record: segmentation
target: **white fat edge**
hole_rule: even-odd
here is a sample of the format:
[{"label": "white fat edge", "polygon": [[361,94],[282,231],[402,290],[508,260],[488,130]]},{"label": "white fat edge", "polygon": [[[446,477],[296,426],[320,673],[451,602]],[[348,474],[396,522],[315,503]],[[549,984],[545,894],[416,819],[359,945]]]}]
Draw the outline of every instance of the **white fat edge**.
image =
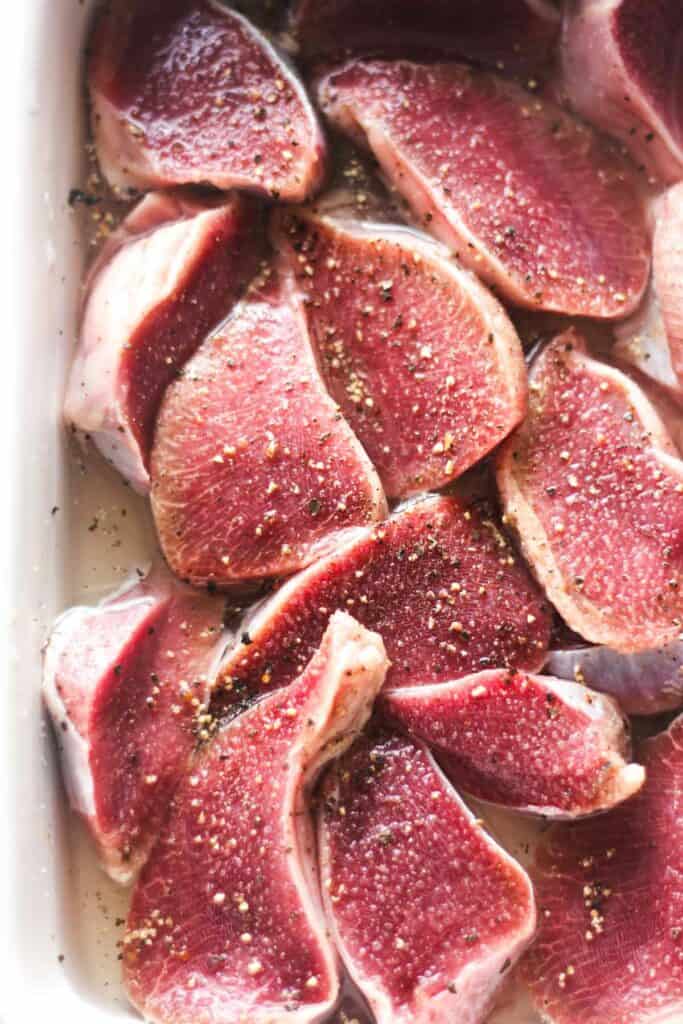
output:
[{"label": "white fat edge", "polygon": [[638,312],[613,328],[616,339],[614,350],[615,354],[629,364],[634,366],[649,378],[668,389],[678,390],[680,385],[671,361],[671,354],[666,331],[657,296],[652,283]]},{"label": "white fat edge", "polygon": [[[313,713],[318,723],[315,755],[307,749],[307,730],[302,730],[290,763],[298,762],[299,772],[290,773],[284,807],[286,812],[293,808],[295,813],[288,813],[284,828],[291,829],[293,844],[298,850],[296,867],[300,873],[302,902],[308,909],[320,942],[335,972],[338,959],[336,948],[331,944],[327,933],[328,923],[321,895],[321,881],[314,824],[305,800],[327,764],[345,752],[363,729],[370,716],[374,699],[383,683],[388,663],[381,638],[363,627],[347,613],[335,612],[333,641],[329,648],[327,658]],[[332,719],[331,714],[343,690],[347,696]],[[361,686],[350,682],[361,673],[365,683]],[[354,688],[354,699],[348,699],[349,686]],[[307,856],[305,852],[307,848],[313,852]]]},{"label": "white fat edge", "polygon": [[[56,684],[58,661],[65,642],[77,626],[83,614],[92,612],[89,608],[78,607],[69,610],[58,619],[44,650],[42,691],[45,704],[51,716],[59,750],[63,779],[69,800],[73,809],[87,818],[95,816],[94,785],[89,760],[90,746],[73,725]],[[72,626],[72,630],[61,632],[67,623]]]}]

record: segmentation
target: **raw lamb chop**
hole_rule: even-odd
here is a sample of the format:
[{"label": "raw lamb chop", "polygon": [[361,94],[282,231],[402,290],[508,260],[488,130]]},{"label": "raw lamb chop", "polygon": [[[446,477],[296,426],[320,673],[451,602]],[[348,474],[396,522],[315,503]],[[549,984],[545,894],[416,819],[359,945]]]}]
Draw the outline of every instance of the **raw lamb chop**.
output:
[{"label": "raw lamb chop", "polygon": [[255,203],[239,195],[220,200],[200,199],[181,191],[149,195],[135,208],[105,248],[88,280],[79,344],[71,373],[65,405],[65,417],[73,426],[84,431],[139,492],[149,490],[149,458],[158,410],[165,390],[208,333],[224,317],[257,270],[261,250],[253,235],[260,221]]},{"label": "raw lamb chop", "polygon": [[556,818],[580,816],[604,810],[634,794],[641,787],[645,773],[639,765],[625,763],[630,748],[624,720],[615,702],[575,683],[508,670],[485,671],[448,683],[386,692],[381,707],[394,725],[430,746],[453,785],[475,797],[518,810]]},{"label": "raw lamb chop", "polygon": [[325,903],[336,941],[349,973],[372,1007],[377,1024],[476,1024],[484,1020],[496,988],[534,935],[535,915],[532,887],[525,873],[489,836],[451,788],[425,747],[390,732],[363,736],[331,770],[323,787],[319,832],[321,871]]},{"label": "raw lamb chop", "polygon": [[655,228],[653,241],[652,280],[646,300],[640,310],[615,330],[618,340],[615,351],[619,358],[631,364],[666,390],[679,404],[683,406],[683,183],[670,189],[654,204]]},{"label": "raw lamb chop", "polygon": [[636,308],[646,286],[649,266],[649,248],[644,211],[633,170],[590,128],[512,82],[459,65],[356,60],[324,76],[318,86],[319,102],[332,122],[372,150],[389,182],[407,199],[419,223],[452,248],[460,260],[514,304],[536,309],[602,318],[621,318]]},{"label": "raw lamb chop", "polygon": [[573,0],[567,7],[562,46],[564,84],[573,105],[580,114],[621,139],[636,160],[669,183],[683,178],[683,10],[679,0],[652,0],[648,4],[638,0]]},{"label": "raw lamb chop", "polygon": [[582,337],[572,329],[555,339],[534,362],[530,380],[530,415],[506,443],[500,454],[497,477],[508,521],[518,532],[525,553],[548,596],[571,629],[588,640],[628,653],[654,649],[677,640],[683,627],[683,466],[658,416],[638,387],[620,372],[587,356]]},{"label": "raw lamb chop", "polygon": [[352,612],[363,624],[382,633],[391,664],[386,680],[391,688],[441,682],[488,667],[503,666],[538,669],[545,659],[550,632],[549,612],[524,566],[494,525],[454,498],[433,496],[407,504],[375,529],[359,531],[348,543],[287,582],[244,623],[241,639],[228,651],[219,671],[216,703],[229,705],[275,687],[287,685],[297,676],[319,642],[331,612],[338,607]]},{"label": "raw lamb chop", "polygon": [[570,647],[550,651],[545,667],[547,671],[562,678],[573,680],[615,697],[624,711],[633,715],[651,715],[675,709],[683,705],[683,640],[676,640],[665,647],[633,654],[622,654],[603,646]]},{"label": "raw lamb chop", "polygon": [[324,763],[344,750],[367,721],[375,694],[383,682],[387,663],[381,639],[358,625],[350,616],[340,613],[333,616],[319,651],[293,686],[269,697],[222,729],[196,760],[191,773],[178,789],[163,831],[135,889],[123,947],[125,979],[130,998],[148,1020],[166,1024],[232,1024],[241,1020],[250,1024],[310,1023],[321,1020],[335,1003],[339,985],[335,956],[326,935],[320,907],[313,834],[306,804],[308,790]]},{"label": "raw lamb chop", "polygon": [[594,821],[557,826],[545,838],[538,856],[535,877],[541,932],[524,963],[524,972],[543,1018],[554,1024],[674,1024],[683,1018],[683,887],[681,883],[681,847],[683,843],[683,717],[679,717],[667,731],[642,744],[639,753],[647,772],[647,781],[638,796]]},{"label": "raw lamb chop", "polygon": [[110,185],[123,189],[148,189],[188,183],[210,184],[222,189],[243,188],[290,201],[302,201],[314,191],[322,177],[324,142],[317,120],[303,87],[264,36],[241,15],[212,0],[118,0],[104,7],[91,41],[89,71],[92,125],[101,169]]},{"label": "raw lamb chop", "polygon": [[360,0],[298,0],[292,13],[291,30],[304,56],[316,60],[322,55],[344,56],[348,52],[389,56],[414,55],[418,53],[449,55],[495,67],[501,71],[528,75],[546,70],[551,60],[560,25],[560,18],[556,7],[542,0],[496,0],[492,3],[479,0],[424,0],[419,5],[409,0],[376,0],[370,5]]},{"label": "raw lamb chop", "polygon": [[64,614],[55,624],[45,652],[43,690],[61,750],[63,772],[72,807],[83,817],[95,841],[104,870],[117,882],[129,883],[147,857],[176,784],[183,775],[198,734],[213,669],[226,641],[222,626],[223,602],[178,584],[166,571],[158,567],[145,579],[126,588],[94,607],[75,607]]},{"label": "raw lamb chop", "polygon": [[309,329],[327,386],[374,463],[388,496],[396,499],[446,485],[487,454],[521,421],[526,410],[526,371],[520,342],[502,307],[473,276],[459,268],[446,249],[414,231],[400,226],[361,222],[301,209],[276,215],[274,238],[304,294]]},{"label": "raw lamb chop", "polygon": [[151,460],[152,506],[161,545],[172,570],[196,584],[223,586],[239,581],[288,574],[300,569],[340,541],[344,530],[377,521],[387,512],[380,481],[362,448],[323,386],[308,336],[301,300],[290,277],[265,271],[220,329],[207,339],[166,394],[159,414]]}]

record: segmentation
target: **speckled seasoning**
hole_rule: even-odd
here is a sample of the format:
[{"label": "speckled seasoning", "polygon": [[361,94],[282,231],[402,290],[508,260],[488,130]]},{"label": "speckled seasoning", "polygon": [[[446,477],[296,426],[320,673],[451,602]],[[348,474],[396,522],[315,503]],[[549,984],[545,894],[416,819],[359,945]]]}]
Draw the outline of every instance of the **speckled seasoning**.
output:
[{"label": "speckled seasoning", "polygon": [[67,421],[88,434],[101,451],[139,492],[149,489],[149,459],[156,418],[164,392],[213,326],[223,319],[256,272],[263,249],[258,239],[259,211],[252,201],[238,194],[220,199],[196,196],[188,190],[150,194],[138,204],[102,248],[95,267],[89,273],[79,342],[69,381],[64,411]]},{"label": "speckled seasoning", "polygon": [[548,835],[540,851],[534,875],[539,911],[540,933],[523,967],[539,1010],[554,1024],[649,1024],[683,1018],[683,888],[680,883],[683,830],[682,786],[683,774],[683,717],[678,717],[669,730],[642,744],[637,754],[647,770],[647,782],[638,796],[594,821],[556,826]]},{"label": "speckled seasoning", "polygon": [[318,86],[318,100],[330,121],[370,148],[389,181],[408,201],[418,222],[456,252],[461,261],[515,304],[537,309],[601,318],[622,317],[635,308],[646,286],[650,260],[644,211],[633,169],[588,127],[546,100],[533,96],[512,82],[456,64],[419,64],[407,61],[354,61],[324,76]]},{"label": "speckled seasoning", "polygon": [[345,609],[383,636],[391,663],[386,685],[396,687],[443,682],[487,667],[503,666],[538,669],[545,659],[550,629],[549,611],[523,564],[492,521],[485,521],[455,498],[432,496],[409,504],[375,529],[360,532],[347,545],[288,581],[245,623],[246,641],[231,646],[218,671],[219,687],[213,698],[218,708],[289,683],[299,673],[320,640],[331,611]]},{"label": "speckled seasoning", "polygon": [[62,755],[62,765],[71,804],[84,819],[96,843],[103,868],[118,882],[129,882],[145,860],[156,836],[172,793],[186,771],[191,752],[202,733],[202,720],[213,668],[225,642],[222,626],[223,601],[179,584],[161,565],[143,579],[135,582],[93,607],[76,607],[63,614],[54,626],[45,653],[43,687]]},{"label": "speckled seasoning", "polygon": [[392,732],[366,733],[334,766],[325,780],[319,820],[321,873],[325,905],[346,967],[370,1004],[378,1024],[445,1024],[449,1021],[471,1024],[482,1020],[507,971],[528,945],[535,930],[535,909],[531,883],[522,869],[495,843],[449,785],[426,748]]},{"label": "speckled seasoning", "polygon": [[509,523],[518,530],[523,549],[547,593],[570,627],[589,640],[626,652],[659,647],[677,639],[683,626],[683,466],[657,414],[638,387],[617,371],[587,355],[582,338],[573,330],[558,337],[535,362],[530,377],[530,412],[522,427],[503,445],[497,477]]},{"label": "speckled seasoning", "polygon": [[225,1021],[266,1024],[278,1021],[313,1024],[331,1011],[340,988],[336,960],[323,922],[316,888],[314,836],[308,816],[307,790],[326,761],[344,750],[366,722],[387,666],[381,639],[358,625],[350,616],[340,613],[332,618],[320,649],[300,678],[289,688],[272,695],[223,729],[196,761],[175,795],[164,829],[135,889],[123,945],[125,983],[131,999],[147,1020],[191,1024]]},{"label": "speckled seasoning", "polygon": [[324,142],[314,111],[302,86],[264,36],[240,14],[212,0],[144,0],[134,6],[117,0],[103,9],[91,41],[88,80],[92,111],[92,125],[100,168],[110,184],[120,189],[156,188],[191,183],[210,184],[222,189],[243,188],[286,201],[302,201],[315,190],[323,174]]},{"label": "speckled seasoning", "polygon": [[308,324],[327,386],[375,465],[389,498],[404,498],[418,492],[443,487],[489,453],[522,419],[526,410],[526,372],[520,342],[502,307],[478,281],[452,260],[447,250],[410,229],[319,214],[315,209],[276,214],[274,238],[303,293]]},{"label": "speckled seasoning", "polygon": [[171,567],[182,578],[218,586],[249,579],[288,574],[309,563],[340,539],[340,531],[374,522],[386,513],[385,497],[374,468],[323,385],[316,366],[300,302],[288,278],[265,271],[224,325],[207,339],[166,394],[159,414],[151,460],[152,507],[162,548]]},{"label": "speckled seasoning", "polygon": [[615,702],[575,683],[510,670],[481,672],[453,682],[385,692],[381,708],[393,724],[429,746],[455,787],[477,798],[517,810],[558,819],[600,812],[627,798],[640,788],[645,774],[639,765],[626,763],[630,750],[628,727]]},{"label": "speckled seasoning", "polygon": [[603,3],[580,0],[567,12],[561,52],[564,87],[574,108],[583,116],[622,141],[636,163],[664,181],[679,181],[683,175],[683,85],[680,61],[681,31],[681,10],[679,0],[657,0],[644,4],[637,0],[607,0]]}]

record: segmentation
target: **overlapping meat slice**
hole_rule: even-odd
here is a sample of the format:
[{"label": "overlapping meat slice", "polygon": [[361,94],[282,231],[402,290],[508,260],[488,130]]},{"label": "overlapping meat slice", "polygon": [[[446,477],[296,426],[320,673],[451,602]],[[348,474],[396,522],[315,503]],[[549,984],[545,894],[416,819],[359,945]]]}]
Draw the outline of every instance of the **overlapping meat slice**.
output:
[{"label": "overlapping meat slice", "polygon": [[346,528],[372,523],[384,515],[386,504],[378,477],[362,448],[325,389],[317,369],[300,300],[290,277],[265,272],[228,319],[198,350],[180,379],[168,389],[159,414],[151,461],[152,505],[161,545],[172,570],[195,583],[215,585],[290,573],[313,561],[325,546],[332,546]]},{"label": "overlapping meat slice", "polygon": [[681,404],[683,400],[683,183],[668,190],[654,205],[655,221],[651,285],[644,306],[616,330],[617,337],[616,354],[661,386]]},{"label": "overlapping meat slice", "polygon": [[246,188],[277,198],[300,202],[317,187],[323,168],[323,138],[305,90],[267,40],[242,15],[212,0],[139,0],[134,4],[118,0],[103,9],[90,44],[89,79],[93,130],[100,167],[110,184],[119,188],[148,189],[188,183],[210,184],[220,188]]},{"label": "overlapping meat slice", "polygon": [[503,666],[538,669],[545,659],[550,629],[548,611],[526,569],[491,521],[481,519],[477,513],[454,498],[433,496],[406,505],[378,527],[358,532],[348,543],[288,581],[244,623],[241,641],[228,650],[220,668],[216,702],[229,704],[293,681],[319,642],[331,612],[339,608],[348,610],[369,628],[376,629],[384,639],[391,664],[387,678],[391,688],[446,681],[486,667]]},{"label": "overlapping meat slice", "polygon": [[683,13],[679,0],[658,0],[645,4],[636,0],[576,0],[568,8],[564,27],[562,52],[565,87],[574,106],[580,114],[622,140],[637,161],[668,182],[683,179]]},{"label": "overlapping meat slice", "polygon": [[683,887],[681,883],[681,845],[683,841],[683,718],[678,718],[667,731],[642,744],[639,753],[647,772],[647,781],[638,796],[594,821],[555,826],[541,846],[534,878],[541,922],[539,936],[524,963],[524,972],[543,1018],[557,1024],[673,1024],[683,1018]]},{"label": "overlapping meat slice", "polygon": [[305,209],[280,213],[275,220],[275,241],[304,293],[309,328],[328,387],[375,465],[388,496],[397,498],[446,485],[493,449],[522,420],[526,407],[526,373],[521,345],[513,327],[499,303],[472,275],[458,267],[445,248],[402,226],[360,222]]},{"label": "overlapping meat slice", "polygon": [[322,765],[348,746],[366,721],[387,665],[381,639],[358,625],[349,615],[334,615],[318,652],[294,685],[267,698],[217,733],[177,792],[161,835],[135,890],[123,946],[125,979],[130,998],[148,1020],[173,1024],[245,1021],[255,1024],[319,1021],[334,1005],[339,985],[334,954],[327,938],[320,908],[313,832],[308,815],[307,793]]},{"label": "overlapping meat slice", "polygon": [[378,1024],[447,1024],[477,1024],[484,1019],[495,990],[532,937],[535,925],[534,901],[530,882],[522,868],[494,843],[447,782],[426,748],[396,734],[384,731],[363,736],[332,768],[323,786],[319,833],[323,894],[336,942],[351,976],[369,1002]]},{"label": "overlapping meat slice", "polygon": [[631,168],[590,129],[548,102],[503,79],[459,65],[358,60],[331,72],[320,81],[317,92],[323,110],[336,125],[369,146],[391,184],[407,199],[420,223],[453,249],[464,264],[497,289],[510,302],[531,308],[602,318],[622,317],[636,307],[647,282],[649,247],[643,209]]},{"label": "overlapping meat slice", "polygon": [[144,861],[155,839],[171,795],[185,771],[201,725],[211,674],[224,643],[222,624],[223,602],[182,586],[159,567],[147,577],[93,607],[75,607],[63,615],[53,629],[45,652],[43,690],[61,750],[63,772],[72,807],[83,817],[97,845],[103,867],[116,881],[129,882]]},{"label": "overlapping meat slice", "polygon": [[522,811],[556,817],[571,817],[601,811],[629,797],[641,787],[644,775],[640,766],[626,763],[629,747],[625,721],[612,700],[573,682],[507,670],[495,670],[478,673],[450,683],[387,692],[383,697],[383,710],[395,725],[431,747],[452,783],[474,797]]},{"label": "overlapping meat slice", "polygon": [[110,241],[89,279],[78,347],[65,401],[65,419],[88,435],[138,491],[149,489],[148,466],[157,413],[165,390],[210,331],[224,317],[257,270],[261,249],[253,237],[260,219],[253,201],[237,195],[225,200],[201,200],[181,191],[149,195],[135,208]]},{"label": "overlapping meat slice", "polygon": [[581,336],[571,330],[555,339],[536,360],[531,373],[529,416],[502,448],[497,475],[508,521],[517,529],[524,551],[548,595],[568,625],[586,639],[626,653],[657,648],[677,640],[683,624],[683,467],[656,413],[638,387],[618,371],[587,356]]},{"label": "overlapping meat slice", "polygon": [[477,0],[427,0],[418,6],[408,0],[377,0],[370,6],[360,0],[298,0],[292,13],[291,28],[303,56],[317,59],[322,55],[344,56],[346,52],[395,56],[422,53],[456,56],[495,67],[501,71],[527,74],[545,69],[550,61],[561,22],[556,8],[543,0],[497,0],[493,4]]},{"label": "overlapping meat slice", "polygon": [[675,709],[683,705],[683,640],[677,640],[663,647],[632,654],[623,654],[604,646],[568,647],[551,651],[545,666],[546,670],[562,678],[573,680],[615,697],[625,712],[635,715],[650,715]]}]

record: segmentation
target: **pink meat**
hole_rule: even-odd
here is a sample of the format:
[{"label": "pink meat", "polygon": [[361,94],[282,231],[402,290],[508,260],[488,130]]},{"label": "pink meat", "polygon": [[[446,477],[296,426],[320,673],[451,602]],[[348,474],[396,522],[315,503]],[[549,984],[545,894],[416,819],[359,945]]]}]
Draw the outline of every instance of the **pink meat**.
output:
[{"label": "pink meat", "polygon": [[186,367],[183,376],[169,388],[160,411],[151,461],[152,505],[161,544],[170,566],[180,576],[198,584],[226,585],[236,581],[287,574],[305,566],[340,539],[342,530],[380,520],[387,507],[375,470],[322,384],[308,336],[301,301],[290,278],[267,273],[256,283],[225,324],[204,343]]},{"label": "pink meat", "polygon": [[63,774],[73,809],[82,815],[96,844],[103,867],[117,882],[128,883],[144,862],[157,835],[168,801],[185,770],[199,732],[212,671],[225,642],[222,626],[223,602],[184,588],[159,568],[149,576],[93,607],[75,607],[63,615],[54,627],[45,652],[43,690],[61,750]]},{"label": "pink meat", "polygon": [[334,936],[349,973],[370,1004],[378,1024],[481,1024],[504,975],[530,942],[536,925],[532,887],[524,871],[491,839],[450,786],[425,748],[395,734],[383,732],[362,737],[331,770],[324,783],[319,829],[321,870],[325,903]]},{"label": "pink meat", "polygon": [[573,682],[512,671],[495,670],[478,673],[453,682],[386,692],[381,706],[394,725],[431,747],[452,784],[475,797],[511,808],[555,818],[572,817],[602,811],[629,797],[641,787],[645,775],[639,765],[627,764],[629,745],[626,724],[614,701]]},{"label": "pink meat", "polygon": [[653,244],[653,262],[651,286],[641,310],[618,327],[616,351],[619,358],[632,365],[668,392],[680,406],[683,402],[683,182],[664,193],[654,205],[655,225]]},{"label": "pink meat", "polygon": [[637,306],[648,280],[649,248],[644,212],[635,177],[627,163],[587,126],[509,81],[459,65],[357,60],[327,74],[318,85],[319,102],[331,121],[369,147],[392,185],[406,198],[419,222],[454,250],[459,259],[513,303],[530,308],[601,318],[623,317]]},{"label": "pink meat", "polygon": [[410,229],[395,225],[365,223],[304,210],[279,213],[275,223],[275,240],[304,293],[308,324],[327,386],[375,465],[387,494],[395,499],[448,484],[488,453],[521,421],[526,410],[526,372],[519,338],[501,306],[477,280],[451,260],[447,250]]},{"label": "pink meat", "polygon": [[524,963],[524,972],[538,1007],[551,1024],[674,1024],[683,1018],[683,888],[681,884],[681,846],[683,842],[683,717],[678,717],[669,730],[642,744],[639,753],[647,772],[647,783],[636,797],[595,821],[556,826],[542,844],[534,877],[539,908],[540,934]]},{"label": "pink meat", "polygon": [[419,5],[409,0],[375,0],[371,5],[359,0],[297,0],[291,18],[291,29],[303,55],[315,59],[323,55],[343,56],[347,52],[393,56],[421,53],[449,55],[495,67],[502,72],[526,74],[546,70],[552,58],[560,24],[557,8],[544,0],[496,0],[492,3],[479,0],[424,0]]},{"label": "pink meat", "polygon": [[131,213],[106,246],[89,276],[79,342],[68,386],[64,412],[67,421],[90,436],[101,451],[139,491],[149,490],[149,459],[157,414],[164,392],[211,329],[226,316],[239,295],[256,271],[261,251],[259,243],[252,239],[260,218],[253,202],[238,195],[222,201],[195,199],[186,193],[149,195]]},{"label": "pink meat", "polygon": [[264,36],[240,14],[212,0],[139,0],[134,4],[117,0],[103,9],[90,44],[89,79],[93,131],[101,170],[111,185],[123,189],[149,189],[189,183],[210,184],[222,189],[245,188],[277,198],[300,202],[314,191],[322,177],[324,140],[304,88]]},{"label": "pink meat", "polygon": [[574,0],[567,8],[562,49],[565,86],[573,105],[580,114],[622,140],[636,161],[667,182],[683,179],[683,9],[678,0]]},{"label": "pink meat", "polygon": [[366,627],[378,630],[384,639],[391,664],[387,678],[391,688],[446,681],[487,667],[500,666],[539,669],[545,659],[550,632],[550,615],[524,565],[493,524],[452,497],[431,497],[408,504],[375,529],[359,531],[348,543],[287,582],[245,622],[240,641],[227,651],[219,672],[220,689],[213,699],[228,705],[293,681],[319,643],[331,612],[339,608],[351,611]]},{"label": "pink meat", "polygon": [[222,729],[198,758],[177,792],[159,840],[134,892],[124,943],[124,976],[130,998],[146,1019],[161,1024],[269,1024],[317,1022],[334,1006],[339,985],[335,956],[327,937],[320,909],[313,834],[308,816],[307,795],[322,765],[346,748],[366,721],[387,665],[381,640],[343,613],[333,617],[320,649],[300,678],[289,689],[274,694]]},{"label": "pink meat", "polygon": [[586,639],[628,653],[661,647],[679,638],[683,624],[683,466],[654,409],[637,386],[618,371],[587,356],[581,336],[572,330],[558,337],[534,363],[530,383],[530,412],[522,427],[506,442],[500,454],[497,477],[509,523],[518,531],[524,551],[547,594],[570,628]]}]

